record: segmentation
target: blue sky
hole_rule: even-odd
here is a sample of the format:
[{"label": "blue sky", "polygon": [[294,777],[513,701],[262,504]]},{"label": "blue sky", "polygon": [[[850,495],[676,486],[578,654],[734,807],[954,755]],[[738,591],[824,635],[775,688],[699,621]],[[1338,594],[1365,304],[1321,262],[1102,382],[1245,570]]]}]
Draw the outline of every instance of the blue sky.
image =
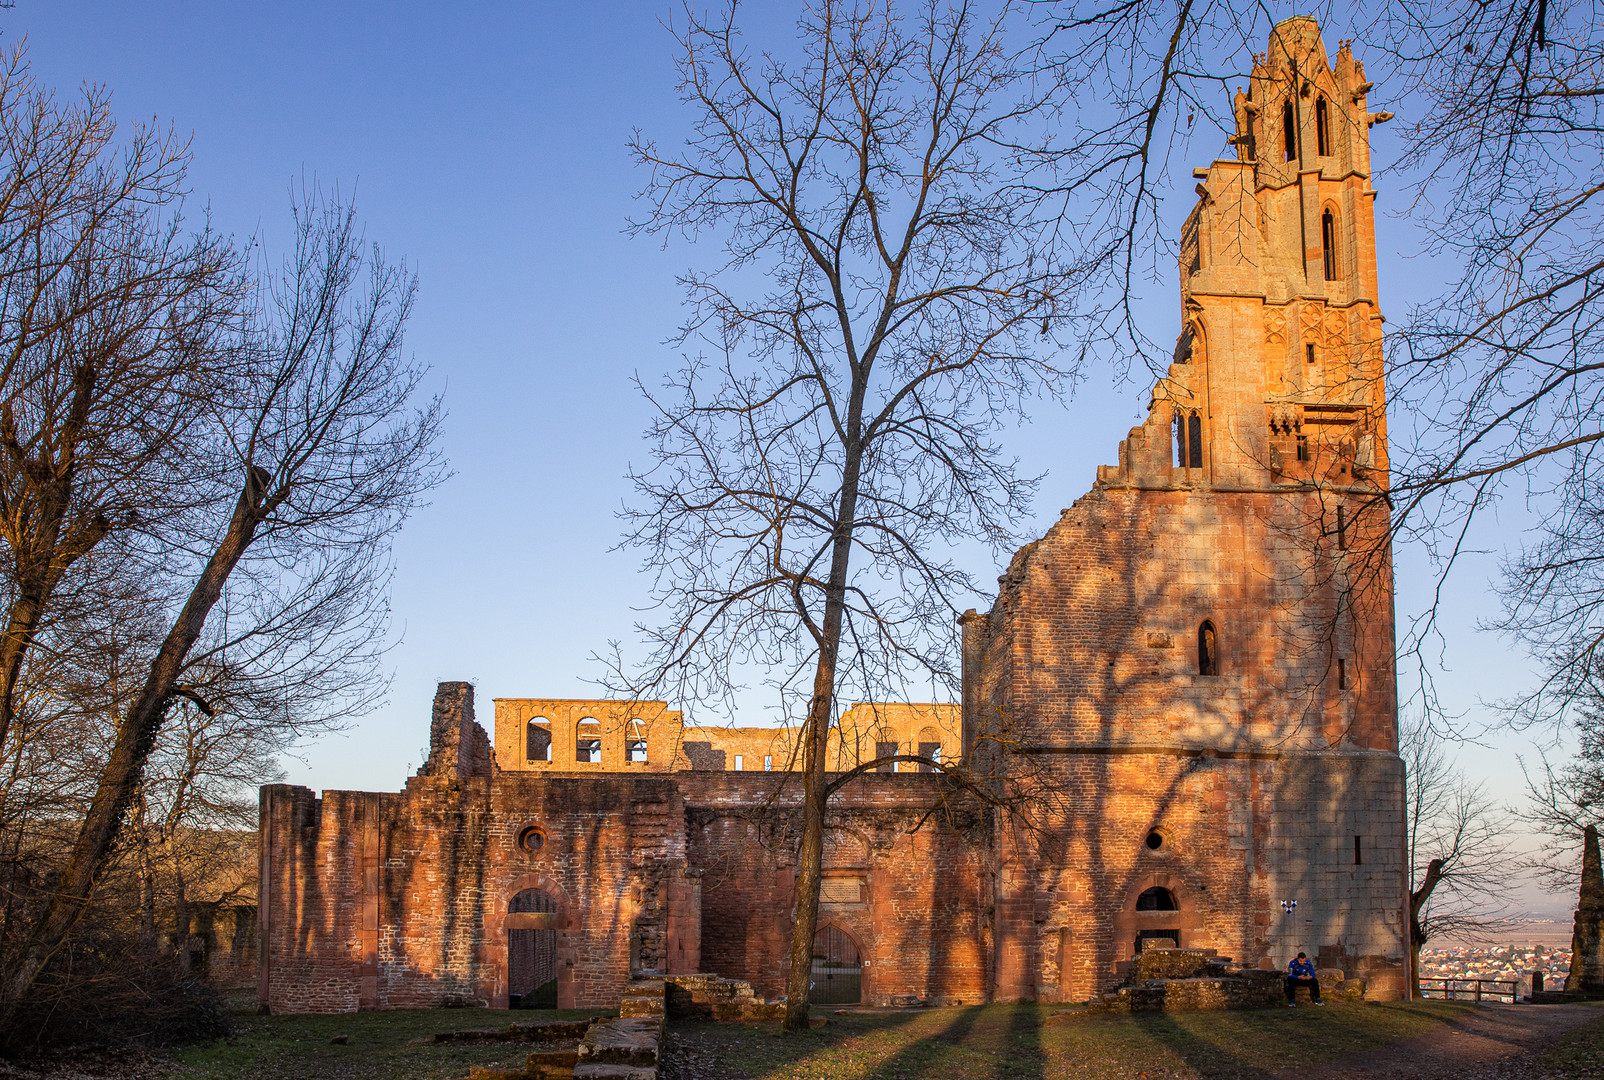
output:
[{"label": "blue sky", "polygon": [[[66,93],[86,81],[107,84],[123,122],[153,118],[193,134],[192,213],[207,205],[224,231],[276,238],[286,221],[290,186],[304,177],[356,194],[369,237],[417,268],[422,290],[407,342],[447,395],[445,448],[456,474],[409,523],[396,548],[394,686],[388,702],[347,734],[318,741],[287,766],[291,780],[318,788],[396,789],[420,759],[435,681],[467,678],[477,684],[482,720],[495,696],[592,696],[590,654],[625,636],[644,591],[633,554],[613,552],[628,462],[640,459],[644,409],[627,384],[632,371],[653,374],[676,358],[664,341],[680,317],[674,273],[698,257],[693,249],[628,238],[623,230],[641,180],[624,146],[635,127],[672,142],[686,120],[673,92],[672,41],[660,23],[666,3],[377,4],[69,3],[21,0],[0,15],[5,42],[26,38],[36,73]],[[1048,473],[1038,505],[1042,527],[1086,489],[1146,405],[1146,388],[1097,371],[1067,408],[1043,407],[1012,442],[1027,468]],[[1485,587],[1492,560],[1481,556],[1464,568],[1449,599],[1449,690],[1462,707],[1507,690],[1520,665],[1471,626],[1492,609]],[[1397,315],[1411,290],[1430,285],[1431,267],[1397,258],[1412,242],[1405,222],[1382,218],[1384,307]],[[1197,144],[1162,211],[1175,231],[1192,204],[1190,169],[1225,149]],[[1376,128],[1375,157],[1382,212],[1402,207],[1388,178],[1392,138]],[[1163,282],[1146,300],[1159,339],[1174,332],[1174,281]],[[1517,739],[1465,758],[1509,790],[1509,753]],[[1411,553],[1400,551],[1400,613],[1421,601],[1422,567]],[[788,5],[752,6],[779,34],[791,22]],[[1485,547],[1500,548],[1520,519],[1486,530]]]}]

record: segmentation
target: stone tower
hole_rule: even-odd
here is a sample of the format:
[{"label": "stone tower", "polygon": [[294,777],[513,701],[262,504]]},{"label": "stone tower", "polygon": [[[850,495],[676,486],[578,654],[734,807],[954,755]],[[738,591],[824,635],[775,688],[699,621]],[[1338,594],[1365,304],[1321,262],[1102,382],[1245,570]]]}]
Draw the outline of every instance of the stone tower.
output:
[{"label": "stone tower", "polygon": [[1406,889],[1402,763],[1398,760],[1386,438],[1368,128],[1389,116],[1368,111],[1363,70],[1344,42],[1331,63],[1314,20],[1296,17],[1277,24],[1236,102],[1235,156],[1196,170],[1198,202],[1183,227],[1180,264],[1181,328],[1171,366],[1154,388],[1147,419],[1120,444],[1118,465],[1099,468],[1095,486],[1042,538],[1014,556],[990,615],[964,618],[966,745],[1008,745],[1008,771],[1040,808],[1034,835],[1001,834],[995,889],[995,996],[1082,1000],[1118,982],[1118,967],[1151,941],[1175,941],[1277,969],[1300,949],[1388,997],[1404,990]]}]

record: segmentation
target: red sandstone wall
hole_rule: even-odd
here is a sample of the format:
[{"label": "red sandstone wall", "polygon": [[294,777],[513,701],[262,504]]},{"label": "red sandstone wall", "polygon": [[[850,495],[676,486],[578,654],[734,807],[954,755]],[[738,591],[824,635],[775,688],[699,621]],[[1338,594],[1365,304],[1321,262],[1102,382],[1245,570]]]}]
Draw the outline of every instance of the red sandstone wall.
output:
[{"label": "red sandstone wall", "polygon": [[[819,925],[839,927],[857,943],[863,961],[864,1000],[879,1003],[901,995],[950,1003],[985,1001],[984,906],[984,824],[974,807],[955,804],[950,813],[925,814],[942,800],[939,777],[900,774],[867,776],[844,788],[833,801],[824,867],[826,882],[837,881],[836,897],[851,897],[850,883],[857,882],[856,899],[824,900]],[[796,780],[766,809],[774,780],[760,776],[684,772],[678,777],[686,806],[690,863],[702,869],[702,957],[704,970],[751,981],[765,997],[784,994],[793,919],[794,853],[800,830]]]},{"label": "red sandstone wall", "polygon": [[[558,901],[559,1003],[565,1007],[614,1005],[628,978],[632,954],[643,967],[662,966],[669,951],[666,884],[684,871],[683,814],[671,779],[642,777],[567,777],[516,775],[460,781],[416,776],[402,795],[327,792],[321,801],[304,788],[277,785],[262,789],[264,892],[262,999],[276,1012],[326,1012],[439,1005],[452,999],[498,1006],[506,1005],[506,915],[511,898],[523,888],[542,888]],[[518,836],[531,825],[544,830],[544,844],[533,855],[519,847]]]},{"label": "red sandstone wall", "polygon": [[[1132,956],[1135,932],[1145,926],[1180,929],[1183,943],[1278,967],[1301,947],[1370,980],[1381,996],[1401,987],[1403,859],[1402,770],[1396,754],[1390,589],[1372,589],[1307,527],[1319,514],[1319,496],[1097,488],[1078,502],[1042,541],[1020,552],[987,624],[975,723],[997,725],[1032,751],[1011,759],[1008,769],[1042,811],[1051,838],[1027,843],[999,833],[996,997],[1082,1000],[1120,981],[1113,965]],[[1205,617],[1220,629],[1221,675],[1198,675],[1196,632]],[[1134,898],[1155,883],[1175,891],[1183,911],[1137,915]],[[1142,842],[1154,826],[1166,837],[1157,853]],[[1346,657],[1349,685],[1337,686],[1335,658]],[[1299,900],[1295,918],[1282,916],[1282,899]],[[1363,864],[1352,864],[1355,835],[1361,837]]]}]

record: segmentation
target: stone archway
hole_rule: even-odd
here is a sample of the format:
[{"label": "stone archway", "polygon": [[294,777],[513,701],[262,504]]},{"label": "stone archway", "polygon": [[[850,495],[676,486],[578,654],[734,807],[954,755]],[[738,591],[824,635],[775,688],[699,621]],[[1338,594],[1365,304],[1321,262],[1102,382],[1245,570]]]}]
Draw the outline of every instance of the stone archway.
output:
[{"label": "stone archway", "polygon": [[505,921],[507,940],[507,991],[509,1008],[557,1008],[557,907],[555,899],[542,889],[531,888],[517,893],[509,902],[509,910]]},{"label": "stone archway", "polygon": [[862,953],[854,937],[833,923],[827,923],[817,930],[813,941],[812,984],[808,1000],[815,1004],[861,1004],[864,1000]]},{"label": "stone archway", "polygon": [[[495,897],[485,919],[484,940],[493,959],[486,998],[494,1008],[525,1007],[574,1008],[575,992],[572,981],[574,954],[570,933],[578,927],[577,913],[565,890],[544,874],[525,874],[515,879]],[[525,1005],[524,996],[543,990],[537,1002]]]}]

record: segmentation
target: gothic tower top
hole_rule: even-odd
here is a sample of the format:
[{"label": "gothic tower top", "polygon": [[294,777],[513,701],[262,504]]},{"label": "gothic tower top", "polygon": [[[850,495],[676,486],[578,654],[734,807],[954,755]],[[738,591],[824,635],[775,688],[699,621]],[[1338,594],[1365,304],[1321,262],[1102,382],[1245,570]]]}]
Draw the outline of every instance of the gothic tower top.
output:
[{"label": "gothic tower top", "polygon": [[1121,446],[1121,465],[1098,470],[1102,485],[1144,488],[1245,488],[1269,493],[1313,488],[1380,492],[1386,484],[1385,402],[1368,129],[1391,115],[1369,112],[1363,67],[1342,41],[1332,65],[1314,19],[1295,16],[1271,29],[1267,51],[1254,57],[1249,87],[1235,95],[1235,155],[1195,170],[1198,201],[1182,229],[1179,264],[1182,326],[1170,371],[1155,387],[1150,417]]}]

